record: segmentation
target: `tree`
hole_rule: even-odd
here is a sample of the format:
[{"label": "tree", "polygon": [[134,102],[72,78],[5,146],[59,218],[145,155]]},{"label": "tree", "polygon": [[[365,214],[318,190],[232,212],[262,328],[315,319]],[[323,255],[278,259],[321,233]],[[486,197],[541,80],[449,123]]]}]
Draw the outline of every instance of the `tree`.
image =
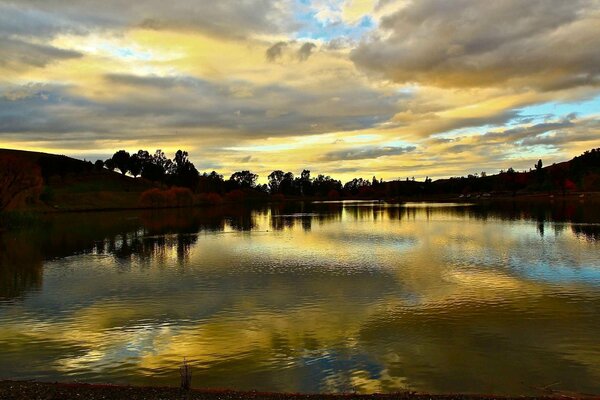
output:
[{"label": "tree", "polygon": [[295,195],[296,193],[294,181],[294,177],[293,173],[289,172],[288,172],[286,173],[285,173],[282,180],[280,184],[280,192],[284,194],[285,195]]},{"label": "tree", "polygon": [[124,176],[129,170],[130,166],[130,154],[124,150],[118,150],[112,157],[114,164],[121,172]]},{"label": "tree", "polygon": [[104,162],[102,160],[98,160],[94,163],[95,168],[99,171],[103,169],[104,167]]},{"label": "tree", "polygon": [[314,178],[313,185],[313,189],[316,195],[323,196],[329,196],[329,194],[333,192],[337,192],[339,197],[339,192],[342,188],[342,185],[340,181],[333,179],[329,176],[325,176],[320,173],[315,180]]},{"label": "tree", "polygon": [[112,158],[108,159],[104,162],[104,166],[109,170],[113,172],[116,167],[116,166]]},{"label": "tree", "polygon": [[143,166],[143,162],[139,157],[137,154],[133,154],[130,158],[129,165],[129,169],[130,173],[134,176],[135,179],[139,174],[140,176]]},{"label": "tree", "polygon": [[540,172],[542,170],[543,166],[542,160],[540,158],[537,163],[534,165],[536,170],[536,171]]},{"label": "tree", "polygon": [[165,174],[168,174],[172,172],[173,163],[165,154],[162,150],[158,149],[152,157],[152,163],[157,165],[161,167]]},{"label": "tree", "polygon": [[268,183],[271,195],[272,194],[279,193],[280,191],[281,182],[283,181],[285,173],[284,172],[280,170],[276,170],[269,174],[268,179],[269,183]]},{"label": "tree", "polygon": [[198,183],[199,178],[199,174],[197,170],[191,161],[189,161],[188,154],[186,151],[178,150],[175,155],[174,163],[171,172],[174,178],[174,181],[177,185],[195,189]]},{"label": "tree", "polygon": [[255,174],[249,171],[245,170],[246,171],[239,171],[232,174],[229,180],[236,186],[239,188],[251,188],[255,187],[257,178],[258,180],[258,175]]},{"label": "tree", "polygon": [[160,165],[156,164],[153,162],[149,162],[143,165],[141,174],[142,178],[147,179],[154,182],[163,180],[164,176],[165,176],[165,172],[164,168]]},{"label": "tree", "polygon": [[302,171],[297,183],[298,183],[298,188],[300,192],[300,195],[306,196],[308,195],[309,196],[313,194],[313,190],[312,183],[310,176],[310,171],[306,169]]}]

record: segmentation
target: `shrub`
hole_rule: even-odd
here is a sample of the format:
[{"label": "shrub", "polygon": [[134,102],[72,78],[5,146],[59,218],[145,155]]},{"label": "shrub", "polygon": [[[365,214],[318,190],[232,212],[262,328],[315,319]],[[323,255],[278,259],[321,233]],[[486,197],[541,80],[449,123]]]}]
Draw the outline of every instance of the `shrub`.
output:
[{"label": "shrub", "polygon": [[171,206],[180,207],[189,207],[193,205],[193,194],[189,188],[173,187],[166,192],[167,199],[171,202]]},{"label": "shrub", "polygon": [[26,160],[20,158],[9,156],[0,158],[0,211],[6,209],[17,208],[26,204],[33,203],[37,201],[42,190],[42,186],[43,182],[40,170],[38,166]]},{"label": "shrub", "polygon": [[207,205],[217,205],[223,203],[223,198],[217,193],[212,192],[208,193],[203,193],[197,196],[197,202],[198,204]]},{"label": "shrub", "polygon": [[237,189],[239,190],[234,190],[226,194],[226,198],[228,202],[239,203],[240,203],[244,202],[246,198],[246,194],[241,190]]},{"label": "shrub", "polygon": [[161,190],[157,188],[149,189],[141,194],[139,204],[141,207],[152,208],[181,207],[189,207],[193,205],[193,195],[190,189],[177,187],[173,187],[167,190]]},{"label": "shrub", "polygon": [[139,203],[141,207],[156,208],[167,207],[167,199],[165,195],[165,192],[157,188],[153,188],[145,191],[140,195],[140,199]]}]

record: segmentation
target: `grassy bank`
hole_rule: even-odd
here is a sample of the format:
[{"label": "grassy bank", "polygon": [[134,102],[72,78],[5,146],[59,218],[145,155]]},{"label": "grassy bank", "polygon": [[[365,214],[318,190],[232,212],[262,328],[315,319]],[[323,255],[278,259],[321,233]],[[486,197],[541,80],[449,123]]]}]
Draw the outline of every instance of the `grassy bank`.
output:
[{"label": "grassy bank", "polygon": [[[434,395],[409,392],[386,394],[372,394],[368,395],[354,394],[303,394],[281,393],[244,392],[224,390],[194,390],[183,392],[177,388],[169,387],[146,387],[69,383],[50,383],[32,382],[0,381],[0,399],[7,400],[69,400],[73,399],[98,400],[164,400],[175,399],[198,400],[236,400],[240,399],[263,400],[282,400],[286,399],[299,400],[366,400],[371,399],[390,400],[395,399],[402,400],[406,399],[423,400],[429,399],[438,400],[464,399],[469,400],[492,399],[509,399],[510,397],[487,395],[468,395],[456,394]],[[552,395],[524,397],[520,396],[511,397],[520,399],[600,399],[600,396],[587,396],[565,393],[556,393]]]}]

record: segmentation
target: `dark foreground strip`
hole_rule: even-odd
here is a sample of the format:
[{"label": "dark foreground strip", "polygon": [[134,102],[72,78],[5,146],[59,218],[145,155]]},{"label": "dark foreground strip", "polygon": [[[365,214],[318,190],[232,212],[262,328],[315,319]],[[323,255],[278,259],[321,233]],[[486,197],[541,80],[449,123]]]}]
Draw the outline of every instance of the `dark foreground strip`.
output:
[{"label": "dark foreground strip", "polygon": [[[0,400],[140,400],[197,400],[236,400],[240,399],[263,400],[282,400],[286,399],[299,400],[371,400],[410,400],[448,400],[452,399],[469,400],[492,399],[505,400],[509,397],[477,395],[431,395],[408,392],[403,393],[362,395],[354,394],[303,394],[242,392],[222,390],[192,390],[188,392],[182,392],[178,388],[166,387],[148,387],[68,383],[52,383],[9,381],[0,381]],[[522,400],[545,399],[575,399],[580,398],[600,400],[600,396],[585,396],[561,394],[557,394],[553,396],[529,397],[514,397]]]}]

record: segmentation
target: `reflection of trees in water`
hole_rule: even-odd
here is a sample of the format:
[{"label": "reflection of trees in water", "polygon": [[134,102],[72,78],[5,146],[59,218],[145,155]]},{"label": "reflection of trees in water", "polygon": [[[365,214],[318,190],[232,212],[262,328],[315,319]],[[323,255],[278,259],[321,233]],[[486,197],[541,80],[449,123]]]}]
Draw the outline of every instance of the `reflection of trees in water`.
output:
[{"label": "reflection of trees in water", "polygon": [[600,207],[588,202],[571,201],[541,202],[521,202],[486,203],[468,207],[431,207],[415,208],[375,203],[355,205],[337,203],[283,203],[260,209],[236,206],[137,212],[119,212],[54,215],[42,217],[34,229],[0,235],[0,297],[9,298],[18,297],[28,290],[41,288],[43,261],[78,254],[112,254],[123,266],[132,260],[143,261],[142,265],[151,265],[153,260],[165,260],[173,255],[181,263],[185,263],[201,231],[223,231],[227,229],[249,231],[258,227],[258,220],[267,220],[272,230],[297,229],[309,231],[317,224],[326,224],[346,218],[357,220],[371,220],[386,219],[399,221],[435,218],[443,215],[461,218],[484,220],[510,220],[523,219],[536,222],[539,235],[547,235],[549,225],[556,236],[572,222],[571,229],[574,234],[592,241],[600,241]]},{"label": "reflection of trees in water", "polygon": [[100,254],[109,254],[122,261],[132,260],[149,261],[157,259],[166,259],[170,253],[174,251],[180,263],[184,263],[188,260],[191,248],[198,241],[198,235],[190,233],[165,234],[154,236],[147,236],[144,230],[127,233],[123,233],[100,242],[96,246],[96,252]]},{"label": "reflection of trees in water", "polygon": [[572,224],[571,228],[574,234],[580,237],[582,237],[590,241],[600,241],[600,225],[576,224]]},{"label": "reflection of trees in water", "polygon": [[327,222],[337,221],[341,220],[343,208],[340,204],[320,203],[283,203],[274,205],[270,209],[270,228],[276,231],[280,231],[286,229],[294,229],[297,225],[303,230],[307,232],[311,230],[314,223],[321,225]]},{"label": "reflection of trees in water", "polygon": [[43,260],[39,253],[32,247],[32,243],[18,234],[12,233],[10,234],[0,234],[0,299],[13,299],[21,296],[28,291],[33,290],[38,290],[41,288],[43,279]]}]

